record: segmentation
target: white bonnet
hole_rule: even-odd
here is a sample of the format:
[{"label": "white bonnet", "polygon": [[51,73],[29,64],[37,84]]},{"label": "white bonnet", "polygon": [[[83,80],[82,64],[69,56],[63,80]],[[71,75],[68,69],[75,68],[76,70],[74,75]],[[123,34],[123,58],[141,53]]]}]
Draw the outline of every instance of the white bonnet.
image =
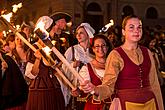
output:
[{"label": "white bonnet", "polygon": [[94,35],[95,31],[90,25],[91,24],[86,23],[82,23],[78,26],[77,30],[78,29],[83,26],[87,33],[89,37],[89,38],[93,38],[94,37],[93,33]]}]

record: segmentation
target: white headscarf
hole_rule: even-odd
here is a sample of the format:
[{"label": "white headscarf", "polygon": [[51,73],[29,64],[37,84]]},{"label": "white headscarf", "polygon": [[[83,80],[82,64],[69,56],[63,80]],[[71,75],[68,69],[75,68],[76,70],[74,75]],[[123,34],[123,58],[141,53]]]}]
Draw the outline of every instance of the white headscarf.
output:
[{"label": "white headscarf", "polygon": [[78,27],[77,29],[81,27],[82,26],[83,26],[87,33],[89,37],[89,38],[93,38],[94,37],[93,33],[94,35],[95,31],[90,25],[91,24],[85,23],[81,23]]}]

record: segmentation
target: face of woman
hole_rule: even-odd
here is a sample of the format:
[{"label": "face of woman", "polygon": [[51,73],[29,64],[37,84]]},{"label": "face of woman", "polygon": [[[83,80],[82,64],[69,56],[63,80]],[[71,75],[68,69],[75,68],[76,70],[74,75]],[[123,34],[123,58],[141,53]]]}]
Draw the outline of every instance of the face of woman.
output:
[{"label": "face of woman", "polygon": [[23,47],[24,44],[20,38],[16,37],[15,38],[15,43],[16,47]]},{"label": "face of woman", "polygon": [[108,38],[112,43],[115,39],[116,41],[116,36],[114,34],[110,34],[108,37]]},{"label": "face of woman", "polygon": [[85,41],[89,40],[89,37],[86,32],[84,28],[79,28],[77,31],[76,37],[79,43],[85,42]]},{"label": "face of woman", "polygon": [[13,41],[14,42],[10,41],[9,42],[9,46],[10,50],[13,50],[15,47],[15,42]]},{"label": "face of woman", "polygon": [[156,39],[152,39],[154,40],[151,40],[149,44],[149,48],[152,49],[155,47],[156,43]]},{"label": "face of woman", "polygon": [[27,37],[30,35],[30,28],[29,27],[25,27],[23,30],[24,33],[26,33]]},{"label": "face of woman", "polygon": [[142,35],[142,25],[141,21],[137,18],[130,18],[132,19],[128,19],[126,25],[125,24],[125,29],[122,29],[122,32],[125,38],[126,43],[128,40],[129,43],[134,42],[136,43],[137,42],[141,39]]},{"label": "face of woman", "polygon": [[101,58],[106,57],[107,52],[108,48],[106,44],[105,40],[100,38],[101,39],[96,39],[94,42],[93,52],[95,53],[96,57],[100,57]]}]

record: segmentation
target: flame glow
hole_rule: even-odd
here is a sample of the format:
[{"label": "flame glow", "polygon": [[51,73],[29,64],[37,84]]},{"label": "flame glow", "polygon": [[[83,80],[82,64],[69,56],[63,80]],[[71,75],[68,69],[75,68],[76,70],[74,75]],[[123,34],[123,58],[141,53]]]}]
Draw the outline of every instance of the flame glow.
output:
[{"label": "flame glow", "polygon": [[49,57],[51,50],[48,46],[47,46],[41,49],[47,54],[45,55],[48,55]]},{"label": "flame glow", "polygon": [[42,21],[41,21],[36,24],[36,28],[34,30],[40,29],[41,31],[45,33],[47,37],[49,37],[49,33],[45,30],[45,23]]},{"label": "flame glow", "polygon": [[62,38],[64,37],[60,38],[60,40],[63,40],[61,41],[66,42],[66,38]]},{"label": "flame glow", "polygon": [[16,26],[17,31],[20,27],[20,25],[16,25]]},{"label": "flame glow", "polygon": [[111,19],[109,23],[104,26],[108,29],[110,27],[114,25],[114,21]]},{"label": "flame glow", "polygon": [[73,26],[72,25],[72,22],[68,22],[67,25],[69,27]]},{"label": "flame glow", "polygon": [[17,5],[15,4],[12,6],[13,8],[12,12],[11,12],[7,14],[2,14],[6,12],[6,10],[2,11],[1,13],[2,15],[1,16],[9,22],[10,22],[11,17],[13,16],[13,11],[15,14],[17,10],[22,7],[22,3],[20,3]]},{"label": "flame glow", "polygon": [[54,45],[55,45],[57,41],[53,40],[50,42]]},{"label": "flame glow", "polygon": [[1,15],[2,15],[8,10],[4,9],[1,11]]},{"label": "flame glow", "polygon": [[6,31],[3,31],[3,34],[6,38],[7,34]]},{"label": "flame glow", "polygon": [[18,9],[22,7],[22,3],[17,4],[19,5],[14,4],[13,6],[12,4],[13,10],[11,10],[15,13],[16,13]]},{"label": "flame glow", "polygon": [[13,14],[12,13],[11,11],[9,14],[0,15],[4,18],[9,22],[10,22],[10,20]]},{"label": "flame glow", "polygon": [[106,32],[110,27],[114,25],[114,21],[111,19],[109,23],[104,26],[100,31],[101,32]]},{"label": "flame glow", "polygon": [[40,21],[41,22],[37,23],[35,30],[39,29],[38,28],[42,30],[46,30],[44,28],[45,23],[44,25],[44,22]]},{"label": "flame glow", "polygon": [[9,23],[11,18],[13,15],[13,11],[15,14],[17,10],[22,7],[22,3],[20,3],[17,5],[15,4],[12,6],[13,8],[12,12],[11,12],[7,14],[2,14],[7,10],[2,11],[1,13],[2,15],[1,16],[7,20]]}]

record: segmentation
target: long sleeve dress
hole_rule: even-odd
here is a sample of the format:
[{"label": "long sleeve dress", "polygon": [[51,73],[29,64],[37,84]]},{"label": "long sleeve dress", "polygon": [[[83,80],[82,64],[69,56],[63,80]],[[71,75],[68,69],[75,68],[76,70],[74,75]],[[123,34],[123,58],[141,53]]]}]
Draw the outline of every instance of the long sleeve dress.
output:
[{"label": "long sleeve dress", "polygon": [[30,78],[31,78],[31,82],[29,88],[29,92],[27,104],[26,110],[64,110],[65,108],[64,109],[65,104],[63,95],[62,93],[60,84],[57,78],[54,74],[55,70],[54,70],[49,66],[45,65],[45,64],[41,59],[39,66],[39,72],[37,76],[33,75],[31,72],[35,59],[34,53],[32,51],[29,55],[30,58],[27,65],[25,75]]},{"label": "long sleeve dress", "polygon": [[[98,90],[99,94],[99,96],[95,98],[103,99],[110,96],[116,91],[116,97],[119,97],[121,102],[122,110],[138,110],[135,108],[137,104],[138,105],[142,105],[141,108],[148,107],[150,108],[144,110],[164,110],[162,100],[160,89],[160,86],[158,80],[154,62],[151,52],[146,48],[141,46],[139,46],[136,50],[132,51],[124,49],[121,47],[117,48],[112,51],[111,52],[107,59],[105,71],[105,75],[103,79],[102,85],[98,86],[96,90]],[[150,105],[148,106],[145,105]]]}]

